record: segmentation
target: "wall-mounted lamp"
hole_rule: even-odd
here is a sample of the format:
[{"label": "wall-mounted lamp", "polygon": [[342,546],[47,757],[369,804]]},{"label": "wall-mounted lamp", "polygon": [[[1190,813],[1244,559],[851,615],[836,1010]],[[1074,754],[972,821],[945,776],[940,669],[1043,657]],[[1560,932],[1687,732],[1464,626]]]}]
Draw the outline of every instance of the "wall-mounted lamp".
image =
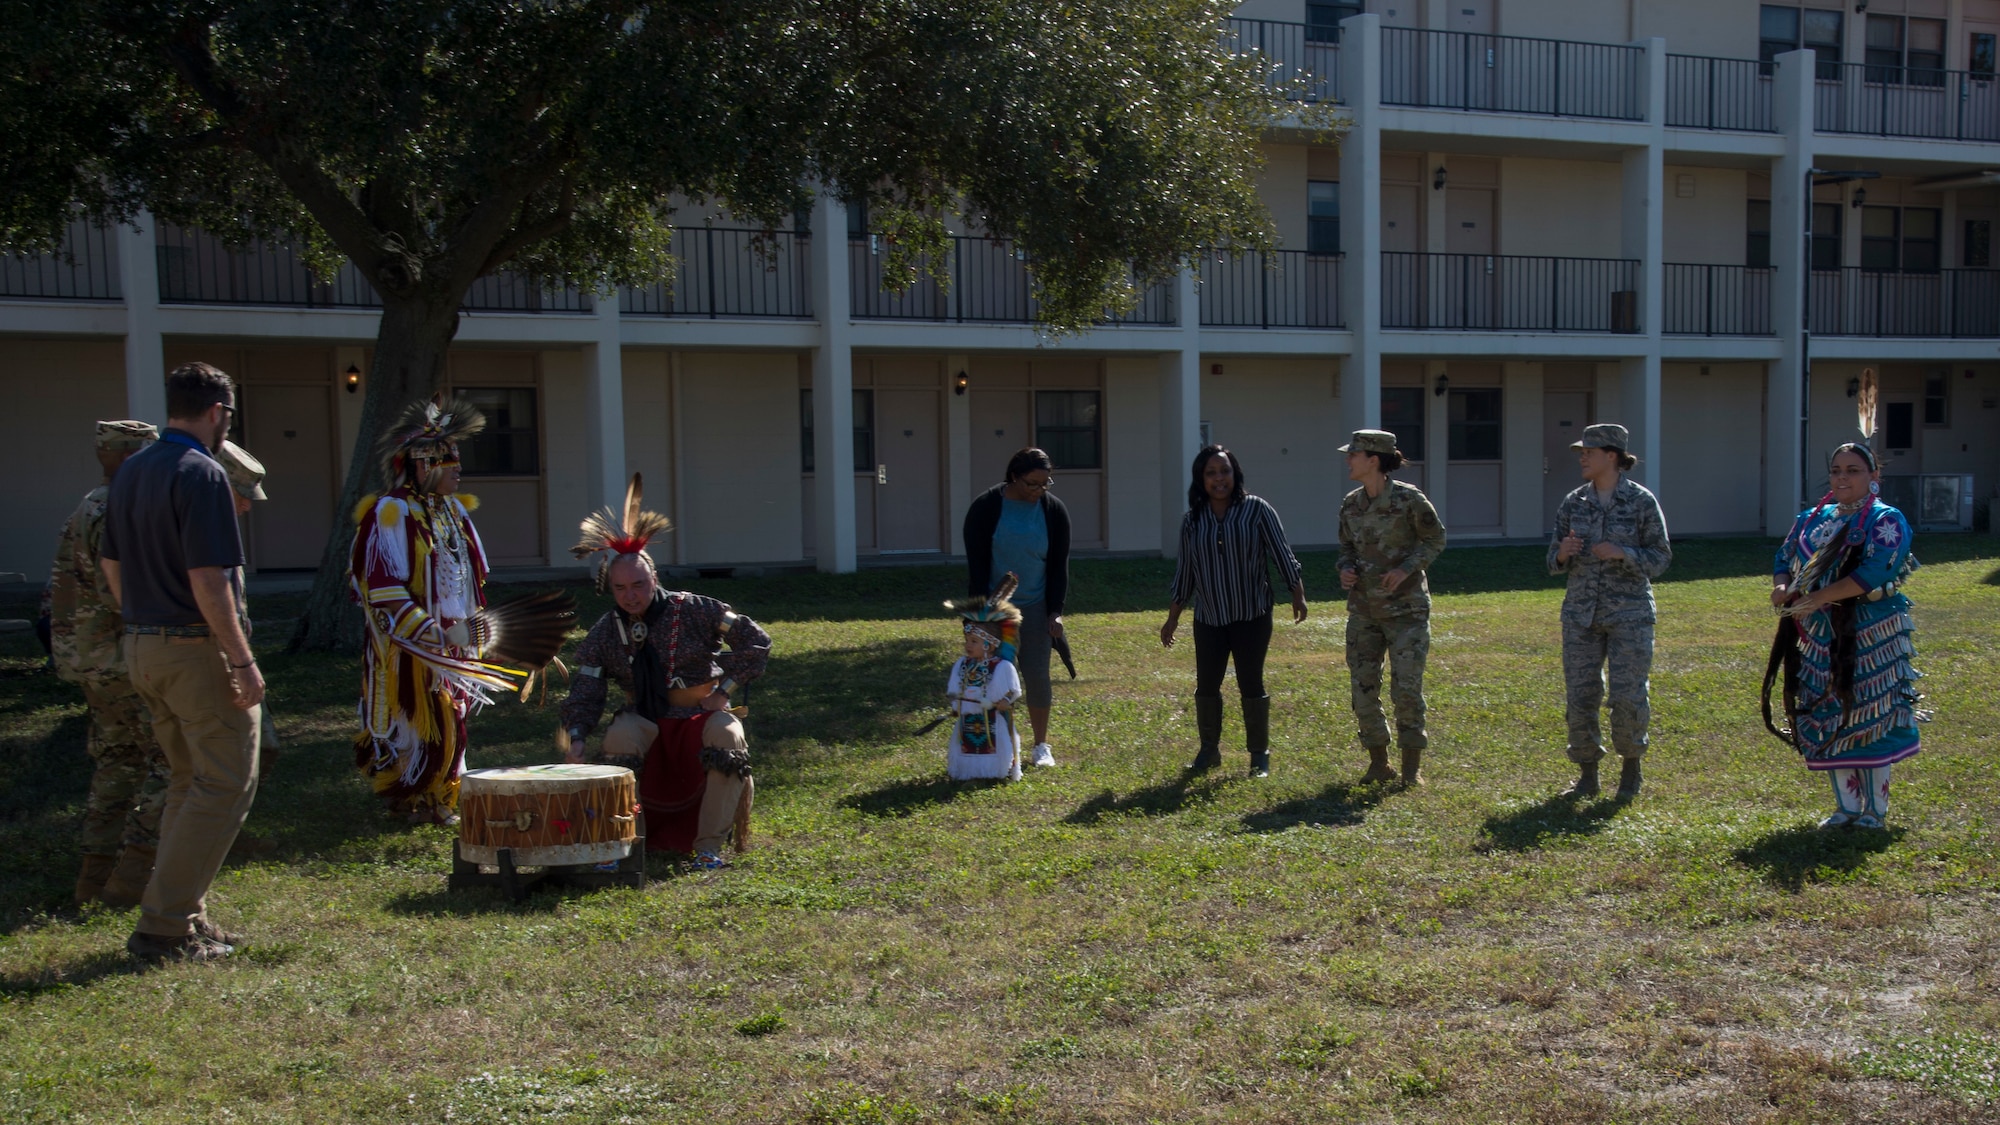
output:
[{"label": "wall-mounted lamp", "polygon": [[1846,397],[1853,398],[1857,396],[1860,388],[1860,381],[1858,377],[1848,379],[1845,390],[1846,392]]},{"label": "wall-mounted lamp", "polygon": [[345,373],[345,390],[352,395],[358,391],[361,379],[361,373],[357,365],[350,364]]},{"label": "wall-mounted lamp", "polygon": [[1440,190],[1446,185],[1447,170],[1442,164],[1435,169],[1433,177],[1433,190]]},{"label": "wall-mounted lamp", "polygon": [[1449,383],[1448,376],[1444,374],[1440,374],[1435,381],[1433,392],[1435,396],[1441,397],[1445,395],[1449,388]]},{"label": "wall-mounted lamp", "polygon": [[1865,188],[1857,188],[1854,191],[1850,205],[1851,208],[1856,209],[1863,207],[1866,201],[1867,195]]},{"label": "wall-mounted lamp", "polygon": [[1865,12],[1868,6],[1868,0],[1856,0],[1854,11],[1858,14]]},{"label": "wall-mounted lamp", "polygon": [[954,384],[954,394],[960,396],[964,395],[969,384],[969,378],[968,374],[965,370],[961,370],[957,375]]}]

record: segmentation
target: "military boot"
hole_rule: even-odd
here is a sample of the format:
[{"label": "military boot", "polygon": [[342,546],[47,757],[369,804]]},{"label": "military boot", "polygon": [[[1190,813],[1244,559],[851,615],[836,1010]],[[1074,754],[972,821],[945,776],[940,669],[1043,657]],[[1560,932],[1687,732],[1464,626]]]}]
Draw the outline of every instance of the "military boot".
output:
[{"label": "military boot", "polygon": [[1579,777],[1560,796],[1572,798],[1580,798],[1595,797],[1601,793],[1598,762],[1594,762],[1579,764]]},{"label": "military boot", "polygon": [[1388,764],[1387,758],[1388,750],[1386,746],[1369,748],[1370,766],[1360,780],[1362,784],[1396,781],[1398,774]]},{"label": "military boot", "polygon": [[115,857],[101,854],[84,854],[82,858],[82,863],[73,894],[74,903],[79,907],[99,899],[115,865]]},{"label": "military boot", "polygon": [[1250,758],[1250,777],[1267,777],[1269,773],[1269,738],[1270,700],[1267,695],[1252,699],[1244,699],[1243,704],[1246,745]]},{"label": "military boot", "polygon": [[1422,787],[1425,783],[1421,776],[1421,762],[1423,749],[1405,748],[1401,750],[1402,782],[1405,787]]},{"label": "military boot", "polygon": [[157,847],[148,845],[127,845],[122,850],[100,896],[107,905],[122,908],[139,905],[153,871]]},{"label": "military boot", "polygon": [[1635,798],[1639,793],[1642,785],[1641,762],[1640,758],[1623,758],[1620,777],[1616,793],[1617,798],[1624,800]]},{"label": "military boot", "polygon": [[1197,695],[1195,699],[1197,727],[1200,746],[1197,757],[1189,767],[1190,772],[1201,773],[1218,767],[1222,764],[1219,749],[1222,724],[1222,701],[1220,696],[1206,697]]}]

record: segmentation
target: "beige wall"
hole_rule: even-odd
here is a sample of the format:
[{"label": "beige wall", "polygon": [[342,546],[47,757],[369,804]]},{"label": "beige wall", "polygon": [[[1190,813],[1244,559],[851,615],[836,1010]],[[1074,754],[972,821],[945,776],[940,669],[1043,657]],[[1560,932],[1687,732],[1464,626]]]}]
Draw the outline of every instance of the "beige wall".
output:
[{"label": "beige wall", "polygon": [[1611,163],[1508,158],[1501,161],[1501,188],[1499,192],[1499,253],[1513,255],[1613,258],[1622,257],[1621,198],[1621,166]]},{"label": "beige wall", "polygon": [[[9,533],[0,537],[0,571],[18,571],[37,583],[47,578],[59,530],[85,494],[98,483],[102,475],[94,456],[95,421],[127,417],[122,344],[118,343],[0,340],[0,369],[12,373],[4,393],[11,415],[30,424],[16,425],[0,449],[0,471],[10,483],[6,508]],[[142,419],[159,424],[164,419]]]},{"label": "beige wall", "polygon": [[1499,34],[1590,42],[1623,43],[1631,38],[1627,0],[1503,0],[1499,4]]},{"label": "beige wall", "polygon": [[1262,150],[1266,163],[1260,174],[1259,193],[1271,216],[1279,237],[1281,247],[1289,249],[1305,249],[1308,241],[1307,191],[1308,169],[1306,146],[1265,145]]},{"label": "beige wall", "polygon": [[[1340,427],[1337,362],[1329,359],[1257,359],[1203,357],[1201,372],[1202,419],[1211,423],[1213,440],[1241,454],[1249,490],[1277,508],[1293,546],[1332,544],[1338,541],[1338,503],[1347,486]],[[1209,373],[1217,362],[1224,368],[1221,376]]]},{"label": "beige wall", "polygon": [[542,416],[543,477],[546,513],[544,555],[546,563],[568,561],[567,548],[573,544],[578,523],[593,507],[589,486],[591,450],[595,444],[588,415],[583,353],[571,350],[541,352],[542,389],[539,405]]},{"label": "beige wall", "polygon": [[1106,547],[1112,550],[1156,550],[1160,542],[1160,386],[1159,361],[1154,357],[1106,359],[1105,364],[1104,439],[1105,443]]},{"label": "beige wall", "polygon": [[[1668,41],[1669,50],[1675,53],[1755,60],[1758,54],[1759,4],[1751,0],[1636,0],[1633,38],[1662,37]],[[1838,5],[1827,3],[1819,6],[1833,7]]]},{"label": "beige wall", "polygon": [[[1667,260],[1679,263],[1738,265],[1744,264],[1747,223],[1747,175],[1742,170],[1669,166],[1665,170],[1663,225]],[[1693,197],[1680,196],[1682,177],[1693,176]]]},{"label": "beige wall", "polygon": [[1236,6],[1231,15],[1240,18],[1302,23],[1305,17],[1305,0],[1245,0]]},{"label": "beige wall", "polygon": [[802,493],[797,452],[799,444],[799,377],[796,357],[788,353],[685,353],[678,358],[681,461],[686,478],[681,491],[681,559],[690,564],[794,561],[801,558]]},{"label": "beige wall", "polygon": [[1670,534],[1756,533],[1762,525],[1759,452],[1763,447],[1763,365],[1751,363],[1702,365],[1663,363],[1661,383],[1661,429],[1664,448],[1660,468],[1660,498]]},{"label": "beige wall", "polygon": [[[627,473],[640,473],[647,507],[675,519],[675,490],[668,352],[627,350],[622,353],[623,421]],[[657,560],[672,560],[676,544],[667,541],[652,551]],[[567,525],[557,525],[561,534],[568,534]],[[559,552],[568,543],[556,543]]]}]

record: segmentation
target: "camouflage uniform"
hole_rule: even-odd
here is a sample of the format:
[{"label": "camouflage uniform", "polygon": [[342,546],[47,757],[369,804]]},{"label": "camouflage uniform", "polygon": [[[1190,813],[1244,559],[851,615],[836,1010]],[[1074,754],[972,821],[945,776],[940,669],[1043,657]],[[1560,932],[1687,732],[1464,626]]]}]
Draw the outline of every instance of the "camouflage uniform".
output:
[{"label": "camouflage uniform", "polygon": [[[1655,605],[1650,580],[1666,570],[1672,556],[1663,516],[1654,494],[1636,482],[1621,478],[1607,506],[1599,503],[1594,486],[1587,482],[1567,495],[1560,506],[1547,558],[1549,573],[1569,575],[1561,617],[1567,714],[1569,760],[1582,766],[1597,762],[1603,755],[1599,721],[1608,672],[1613,746],[1622,759],[1639,760],[1647,748],[1649,719],[1648,680],[1652,658]],[[1573,532],[1584,542],[1584,549],[1564,563],[1556,562],[1560,541]],[[1623,547],[1626,557],[1608,561],[1596,559],[1589,551],[1599,541]]]},{"label": "camouflage uniform", "polygon": [[[1380,698],[1384,656],[1388,658],[1398,746],[1409,752],[1427,748],[1422,682],[1428,652],[1430,599],[1426,571],[1445,547],[1445,531],[1432,504],[1419,488],[1391,479],[1381,494],[1371,500],[1361,487],[1347,494],[1341,505],[1339,570],[1355,570],[1359,579],[1348,592],[1346,655],[1351,681],[1351,697],[1363,745],[1372,751],[1387,747],[1390,737]],[[1394,593],[1380,589],[1381,576],[1399,568],[1409,575]]]},{"label": "camouflage uniform", "polygon": [[130,682],[120,650],[123,623],[98,562],[109,486],[100,485],[87,495],[62,529],[52,568],[51,593],[51,646],[58,676],[83,688],[90,713],[88,751],[95,764],[90,784],[82,836],[82,851],[87,855],[116,856],[123,846],[156,847],[169,778],[167,763],[153,735],[150,716]]}]

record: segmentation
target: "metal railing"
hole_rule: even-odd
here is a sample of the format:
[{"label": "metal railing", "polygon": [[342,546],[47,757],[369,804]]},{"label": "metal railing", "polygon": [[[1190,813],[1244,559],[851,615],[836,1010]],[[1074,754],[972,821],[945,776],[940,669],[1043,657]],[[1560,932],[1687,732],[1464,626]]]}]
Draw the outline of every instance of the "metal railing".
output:
[{"label": "metal railing", "polygon": [[1773,334],[1771,302],[1774,270],[1767,267],[1673,263],[1663,264],[1662,333],[1672,335],[1733,336],[1767,336]]},{"label": "metal railing", "polygon": [[116,256],[116,228],[100,228],[80,219],[71,223],[60,248],[51,253],[27,255],[15,254],[0,256],[0,298],[117,301],[122,299]]},{"label": "metal railing", "polygon": [[1642,330],[1637,299],[1640,264],[1637,260],[1395,252],[1382,253],[1382,326],[1386,329],[1635,333]]},{"label": "metal railing", "polygon": [[1339,278],[1343,256],[1294,250],[1281,250],[1268,253],[1249,251],[1235,257],[1223,252],[1201,257],[1200,298],[1200,324],[1205,327],[1301,328],[1334,329],[1345,327],[1340,306]]},{"label": "metal railing", "polygon": [[1274,88],[1290,91],[1287,96],[1309,102],[1335,102],[1339,101],[1339,43],[1318,38],[1326,33],[1305,24],[1231,17],[1224,20],[1223,39],[1226,48],[1235,53],[1259,53],[1270,68],[1266,82]]},{"label": "metal railing", "polygon": [[1772,94],[1773,82],[1769,68],[1758,61],[1669,54],[1667,58],[1667,91],[1666,122],[1667,126],[1719,130],[1776,132]]},{"label": "metal railing", "polygon": [[1847,267],[1835,270],[1816,270],[1811,273],[1810,326],[1814,335],[1881,337],[2000,338],[2000,269],[1947,269],[1925,273],[1898,273]]},{"label": "metal railing", "polygon": [[2000,80],[1987,73],[1859,64],[1835,64],[1837,78],[1824,78],[1825,64],[1815,89],[1815,121],[1818,132],[1993,142],[2000,142]]},{"label": "metal railing", "polygon": [[1638,47],[1407,28],[1382,28],[1383,104],[1637,121],[1645,118],[1645,98],[1640,80],[1645,52]]},{"label": "metal railing", "polygon": [[[883,290],[882,262],[886,251],[881,235],[850,239],[849,268],[852,316],[861,319],[890,319],[969,323],[1033,323],[1040,307],[1034,296],[1027,255],[1009,240],[980,236],[949,236],[948,260],[941,264],[922,261],[915,281],[904,291]],[[1101,323],[1121,325],[1168,325],[1176,323],[1172,287],[1163,282],[1147,288],[1134,310],[1121,316],[1107,315]],[[948,285],[939,285],[938,273],[950,279]]]},{"label": "metal railing", "polygon": [[594,296],[570,286],[554,289],[546,287],[539,281],[517,273],[503,271],[477,279],[469,289],[461,305],[462,310],[472,312],[590,313],[594,311]]},{"label": "metal railing", "polygon": [[809,319],[813,314],[810,294],[809,235],[785,231],[702,227],[674,229],[669,247],[678,264],[673,282],[624,291],[621,308],[627,314],[709,318],[736,317]]}]

